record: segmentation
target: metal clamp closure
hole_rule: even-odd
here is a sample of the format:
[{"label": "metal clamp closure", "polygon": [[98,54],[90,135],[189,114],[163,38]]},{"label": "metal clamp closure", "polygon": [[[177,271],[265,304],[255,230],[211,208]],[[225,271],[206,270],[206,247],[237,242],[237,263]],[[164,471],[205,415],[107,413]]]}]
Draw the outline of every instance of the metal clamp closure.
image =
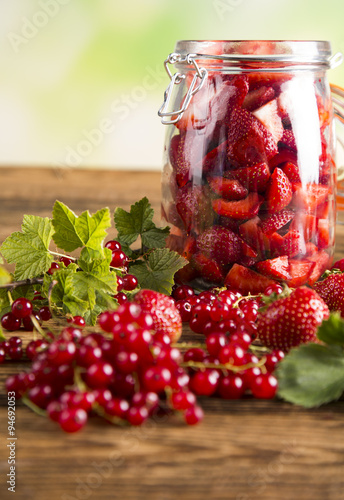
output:
[{"label": "metal clamp closure", "polygon": [[[178,122],[188,107],[193,96],[201,89],[208,74],[207,70],[203,67],[199,67],[195,59],[196,54],[188,54],[185,56],[172,52],[164,62],[165,69],[171,80],[164,94],[164,101],[157,114],[162,118],[161,123],[166,125],[170,124],[174,124]],[[193,77],[192,81],[179,110],[173,111],[168,111],[170,102],[174,87],[174,85],[179,85],[185,78],[184,74],[177,72],[172,75],[172,74],[169,68],[169,64],[174,64],[179,62],[185,62],[194,66],[195,70],[195,74]],[[197,84],[198,78],[200,81],[198,85]],[[172,118],[165,119],[170,116]]]}]

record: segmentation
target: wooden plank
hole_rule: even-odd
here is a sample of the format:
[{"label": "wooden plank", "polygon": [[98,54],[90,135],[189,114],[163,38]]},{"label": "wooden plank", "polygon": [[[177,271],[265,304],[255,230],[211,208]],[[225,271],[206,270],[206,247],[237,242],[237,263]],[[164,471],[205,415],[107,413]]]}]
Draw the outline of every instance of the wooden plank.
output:
[{"label": "wooden plank", "polygon": [[[17,483],[16,500],[54,500],[94,499],[165,500],[227,499],[234,500],[307,500],[344,500],[344,429],[343,424],[344,400],[319,409],[307,410],[277,401],[260,401],[247,398],[239,401],[225,401],[215,398],[205,398],[200,401],[206,412],[204,423],[195,427],[188,427],[175,416],[169,416],[167,420],[150,422],[142,428],[115,428],[94,417],[83,431],[75,435],[67,435],[61,432],[56,424],[37,416],[19,403],[17,414]],[[105,206],[129,208],[130,204],[146,194],[159,214],[160,200],[160,174],[156,172],[137,172],[1,168],[0,173],[0,243],[8,234],[19,229],[24,212],[49,217],[55,199],[60,199],[78,213],[88,209],[93,212]],[[6,438],[7,416],[7,397],[3,385],[7,376],[27,366],[25,362],[8,362],[0,367],[0,498],[11,498],[6,490],[7,458]],[[335,258],[344,257],[344,226],[337,226],[337,248]],[[20,332],[25,344],[31,339],[31,334]],[[183,338],[190,339],[190,332],[185,331]]]}]

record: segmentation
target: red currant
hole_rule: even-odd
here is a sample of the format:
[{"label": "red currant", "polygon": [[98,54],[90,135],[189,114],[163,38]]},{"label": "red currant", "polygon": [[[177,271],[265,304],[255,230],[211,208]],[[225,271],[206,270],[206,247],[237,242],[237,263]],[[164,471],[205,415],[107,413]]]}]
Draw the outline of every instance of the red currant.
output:
[{"label": "red currant", "polygon": [[127,274],[122,278],[123,282],[123,289],[127,291],[131,291],[138,287],[138,280],[135,276],[131,274]]},{"label": "red currant", "polygon": [[14,331],[19,329],[20,328],[21,320],[10,312],[3,315],[1,319],[1,325],[5,330],[10,331]]},{"label": "red currant", "polygon": [[187,424],[190,425],[194,425],[198,423],[203,420],[204,416],[204,412],[200,406],[194,405],[196,406],[192,406],[186,410],[184,414],[184,418]]},{"label": "red currant", "polygon": [[60,269],[60,265],[56,262],[52,262],[50,267],[48,271],[47,270],[48,274],[52,275],[57,271]]},{"label": "red currant", "polygon": [[65,432],[72,433],[78,431],[86,425],[87,421],[87,415],[86,411],[81,408],[67,408],[62,411],[59,415],[58,422],[60,426]]},{"label": "red currant", "polygon": [[125,266],[127,263],[128,259],[125,253],[121,250],[114,250],[112,253],[112,259],[110,265],[111,267],[115,267],[117,268]]},{"label": "red currant", "polygon": [[111,250],[111,251],[120,250],[122,249],[121,245],[118,241],[114,240],[110,240],[105,244],[105,248],[107,248]]},{"label": "red currant", "polygon": [[264,399],[271,399],[275,397],[277,391],[278,385],[277,379],[269,373],[265,373],[258,376],[253,379],[250,386],[252,393],[255,398]]}]

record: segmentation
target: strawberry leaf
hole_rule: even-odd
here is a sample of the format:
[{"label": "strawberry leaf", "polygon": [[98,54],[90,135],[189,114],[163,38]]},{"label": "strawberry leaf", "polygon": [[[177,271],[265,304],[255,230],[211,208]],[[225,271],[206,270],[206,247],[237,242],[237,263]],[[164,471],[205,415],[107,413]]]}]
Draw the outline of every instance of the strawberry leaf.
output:
[{"label": "strawberry leaf", "polygon": [[68,252],[73,251],[78,248],[85,247],[91,248],[97,250],[102,248],[102,243],[107,234],[107,230],[111,225],[111,218],[109,209],[107,208],[100,210],[91,216],[88,211],[83,212],[79,217],[62,202],[56,200],[53,210],[53,219],[52,221],[55,231],[52,238],[58,247]]},{"label": "strawberry leaf", "polygon": [[52,236],[53,230],[51,220],[47,218],[25,215],[23,221],[21,232],[15,232],[6,239],[1,247],[1,251],[8,263],[15,263],[16,265],[14,276],[15,280],[20,280],[29,279],[40,275],[48,270],[54,258],[49,251],[49,246]]},{"label": "strawberry leaf", "polygon": [[166,248],[153,250],[144,261],[137,261],[131,265],[130,270],[137,278],[141,287],[142,288],[146,288],[169,295],[171,294],[172,288],[174,282],[173,278],[175,273],[180,269],[186,265],[189,262],[177,253]]},{"label": "strawberry leaf", "polygon": [[281,362],[277,370],[277,376],[279,383],[279,396],[291,403],[297,404],[308,408],[317,407],[321,405],[338,399],[344,391],[344,358],[342,349],[332,346],[326,346],[315,344],[308,344],[292,350]]},{"label": "strawberry leaf", "polygon": [[317,331],[317,336],[319,339],[327,344],[333,345],[344,345],[344,321],[341,317],[340,312],[333,312],[327,320],[323,320]]},{"label": "strawberry leaf", "polygon": [[142,245],[149,249],[156,248],[163,248],[165,245],[166,238],[169,233],[169,227],[157,228],[153,221],[154,210],[146,197],[145,197],[130,207],[130,213],[121,208],[116,208],[114,216],[115,225],[118,232],[118,239],[124,247],[130,247],[140,236],[142,240]]}]

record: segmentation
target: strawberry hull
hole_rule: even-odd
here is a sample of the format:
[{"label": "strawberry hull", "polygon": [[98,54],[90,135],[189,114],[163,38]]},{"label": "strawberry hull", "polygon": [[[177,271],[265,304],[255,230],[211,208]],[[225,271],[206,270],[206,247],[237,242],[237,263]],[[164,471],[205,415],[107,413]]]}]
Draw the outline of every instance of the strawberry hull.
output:
[{"label": "strawberry hull", "polygon": [[[308,75],[266,71],[238,74],[208,69],[208,78],[199,92],[195,93],[189,106],[168,136],[164,184],[164,217],[172,227],[172,236],[168,240],[168,245],[186,257],[190,263],[184,272],[180,271],[177,278],[184,275],[185,284],[191,282],[202,287],[225,284],[252,293],[263,292],[269,282],[287,283],[291,287],[314,284],[331,262],[334,244],[334,226],[335,172],[330,102],[324,88],[325,83],[319,75],[312,82]],[[183,96],[173,109],[177,109],[184,102],[194,74],[189,67],[179,97]],[[241,45],[251,55],[266,49],[267,45],[246,42]],[[221,64],[221,61],[209,59],[209,64]],[[271,51],[276,45],[280,42],[272,42]],[[226,51],[226,41],[221,48]],[[205,58],[201,65],[208,64]]]}]

